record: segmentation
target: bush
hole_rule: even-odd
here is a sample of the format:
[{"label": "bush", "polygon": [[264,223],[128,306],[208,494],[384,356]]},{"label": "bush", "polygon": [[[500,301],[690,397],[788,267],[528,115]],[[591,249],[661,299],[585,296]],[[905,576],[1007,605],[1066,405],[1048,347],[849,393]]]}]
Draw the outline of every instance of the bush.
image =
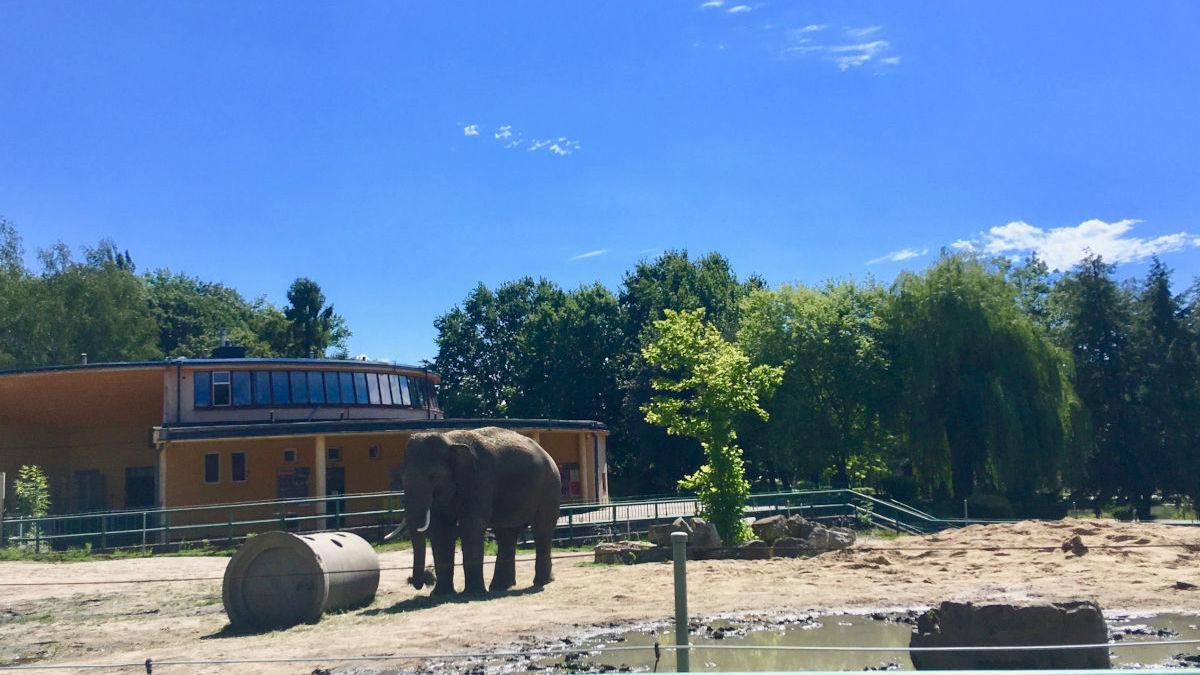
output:
[{"label": "bush", "polygon": [[1009,519],[1014,518],[1014,508],[1008,499],[1001,495],[983,494],[975,493],[967,501],[969,517],[983,519]]},{"label": "bush", "polygon": [[1024,518],[1048,520],[1058,520],[1066,517],[1070,506],[1069,502],[1052,495],[1044,495],[1038,494],[1013,505],[1017,517]]},{"label": "bush", "polygon": [[1114,507],[1111,513],[1112,517],[1120,521],[1132,521],[1135,513],[1135,507],[1131,505],[1125,504]]}]

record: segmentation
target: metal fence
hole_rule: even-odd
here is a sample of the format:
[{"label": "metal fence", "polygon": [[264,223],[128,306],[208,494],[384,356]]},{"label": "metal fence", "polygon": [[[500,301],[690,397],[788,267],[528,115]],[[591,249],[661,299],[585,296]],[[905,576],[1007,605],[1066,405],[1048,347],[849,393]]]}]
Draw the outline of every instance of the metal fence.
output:
[{"label": "metal fence", "polygon": [[[204,541],[232,543],[253,534],[271,530],[314,531],[329,529],[391,529],[401,522],[403,511],[403,492],[370,493],[160,509],[104,511],[50,516],[9,518],[0,523],[0,541],[40,550],[90,547],[96,549],[137,547],[178,546]],[[752,494],[747,501],[747,515],[799,514],[812,519],[850,518],[899,531],[922,534],[973,521],[942,520],[907,505],[850,490],[809,490]],[[649,499],[615,500],[605,503],[569,502],[562,505],[556,540],[572,543],[644,533],[650,523],[695,516],[700,506],[693,495]]]}]

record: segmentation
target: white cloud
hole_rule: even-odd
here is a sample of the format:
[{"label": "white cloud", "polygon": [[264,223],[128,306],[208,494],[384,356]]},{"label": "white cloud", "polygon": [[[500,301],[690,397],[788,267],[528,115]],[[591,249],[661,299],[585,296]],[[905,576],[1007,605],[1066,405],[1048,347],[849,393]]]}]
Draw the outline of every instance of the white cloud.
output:
[{"label": "white cloud", "polygon": [[727,12],[731,14],[738,13],[742,13],[751,11],[751,7],[747,5],[737,5],[727,10]]},{"label": "white cloud", "polygon": [[863,38],[882,30],[882,26],[877,25],[863,28],[846,28],[844,32],[849,38],[859,39]]},{"label": "white cloud", "polygon": [[926,255],[929,249],[923,249],[919,251],[915,249],[906,248],[900,250],[891,252],[878,258],[868,261],[867,265],[872,265],[884,262],[897,262]]},{"label": "white cloud", "polygon": [[1131,219],[1108,223],[1093,218],[1073,227],[1053,228],[1047,231],[1019,220],[991,228],[977,239],[969,242],[961,240],[952,246],[959,247],[960,242],[968,244],[971,249],[998,256],[1019,256],[1035,253],[1052,269],[1066,270],[1078,263],[1090,252],[1099,255],[1108,263],[1138,262],[1152,256],[1200,246],[1200,237],[1184,232],[1169,234],[1148,239],[1129,235],[1130,231],[1142,221]]},{"label": "white cloud", "polygon": [[796,29],[788,30],[789,42],[779,51],[782,56],[803,57],[815,54],[819,58],[834,63],[842,71],[863,66],[873,62],[882,65],[899,65],[901,57],[888,54],[892,48],[890,42],[884,39],[861,40],[882,31],[882,26],[873,26],[853,29],[845,28],[842,35],[858,40],[847,44],[831,44],[821,39],[821,32],[828,28],[827,24],[812,24]]},{"label": "white cloud", "polygon": [[712,9],[719,8],[724,5],[724,0],[709,0],[699,5],[699,9]]},{"label": "white cloud", "polygon": [[[542,150],[558,156],[564,156],[573,154],[581,148],[580,142],[561,136],[540,140],[536,138],[526,138],[523,132],[517,130],[510,124],[498,126],[496,131],[492,133],[493,140],[505,149],[510,150],[522,147],[531,152]],[[464,134],[468,136],[480,136],[479,124],[464,125]]]},{"label": "white cloud", "polygon": [[511,125],[505,125],[500,127],[498,131],[494,133],[494,138],[498,140],[502,140],[510,138],[512,136]]},{"label": "white cloud", "polygon": [[599,249],[580,254],[572,257],[568,259],[568,262],[600,256],[608,253],[608,249]]},{"label": "white cloud", "polygon": [[479,136],[478,125],[476,124],[472,124],[464,127],[464,135],[469,136]]}]

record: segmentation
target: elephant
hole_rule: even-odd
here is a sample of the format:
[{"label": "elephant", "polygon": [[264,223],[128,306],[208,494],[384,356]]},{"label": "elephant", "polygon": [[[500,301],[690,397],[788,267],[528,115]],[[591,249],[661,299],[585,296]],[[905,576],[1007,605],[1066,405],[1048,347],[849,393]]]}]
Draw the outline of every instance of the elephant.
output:
[{"label": "elephant", "polygon": [[430,539],[436,578],[432,595],[454,594],[453,579],[455,542],[461,536],[466,595],[484,595],[483,552],[485,530],[493,528],[499,549],[489,591],[502,591],[515,586],[515,556],[517,540],[526,524],[531,526],[536,549],[534,586],[543,586],[551,581],[551,540],[558,520],[561,486],[559,471],[552,457],[537,442],[512,430],[488,426],[480,429],[416,433],[408,442],[404,451],[403,484],[405,495],[405,516],[412,538],[414,562],[413,586],[419,590],[424,586],[425,538]]}]

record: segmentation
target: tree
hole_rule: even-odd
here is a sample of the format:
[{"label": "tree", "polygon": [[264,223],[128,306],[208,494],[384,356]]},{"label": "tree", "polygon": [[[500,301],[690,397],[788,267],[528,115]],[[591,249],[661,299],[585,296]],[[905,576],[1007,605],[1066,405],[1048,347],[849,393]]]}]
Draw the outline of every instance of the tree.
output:
[{"label": "tree", "polygon": [[42,516],[48,514],[51,504],[48,480],[43,470],[38,465],[22,465],[19,470],[18,477],[14,484],[15,511],[19,514],[26,516]]},{"label": "tree", "polygon": [[341,357],[345,355],[346,341],[351,334],[345,324],[344,318],[334,312],[334,305],[325,306],[326,298],[319,285],[313,280],[301,277],[295,280],[287,292],[287,297],[290,304],[283,313],[291,325],[291,342],[286,355],[297,358],[325,358],[329,347],[340,349]]},{"label": "tree", "polygon": [[1140,500],[1151,491],[1150,480],[1142,460],[1134,450],[1135,420],[1132,404],[1131,354],[1132,298],[1111,279],[1115,266],[1107,264],[1098,255],[1089,255],[1059,280],[1055,287],[1052,302],[1062,325],[1055,333],[1060,345],[1072,354],[1075,372],[1075,389],[1085,408],[1091,429],[1084,486],[1103,502],[1118,495]]},{"label": "tree", "polygon": [[765,420],[769,414],[758,404],[759,396],[768,395],[782,378],[782,368],[764,365],[751,367],[749,359],[733,344],[724,339],[717,328],[704,322],[704,309],[680,312],[666,309],[664,319],[654,322],[659,338],[645,347],[643,356],[659,373],[651,382],[657,395],[642,407],[647,423],[663,426],[669,434],[696,438],[704,449],[706,461],[698,470],[679,481],[681,487],[695,491],[702,506],[702,515],[711,521],[726,542],[736,543],[745,539],[746,529],[742,519],[750,485],[745,476],[741,450],[735,443],[734,418],[740,412],[754,412]]},{"label": "tree", "polygon": [[278,357],[288,353],[291,328],[282,312],[261,298],[252,303],[248,302],[235,290],[218,283],[211,283],[180,273],[159,269],[144,276],[148,286],[151,309],[159,330],[158,347],[168,357],[202,358],[219,346],[222,333],[229,340],[246,348],[247,355],[255,357]]},{"label": "tree", "polygon": [[[879,342],[883,331],[881,313],[888,300],[886,290],[872,282],[860,286],[849,281],[813,288],[786,285],[776,290],[758,290],[745,299],[738,344],[755,364],[782,366],[784,373],[781,384],[764,407],[770,414],[770,422],[757,422],[757,416],[747,414],[742,437],[760,448],[769,474],[780,468],[791,476],[799,474],[815,482],[827,471],[834,487],[850,487],[852,466],[881,468],[890,443],[884,419],[890,396],[889,361]],[[863,475],[852,477],[859,481],[879,477]]]},{"label": "tree", "polygon": [[706,319],[731,341],[736,336],[741,300],[752,290],[764,287],[762,280],[756,277],[740,283],[726,258],[714,252],[692,261],[686,251],[668,251],[652,261],[641,261],[625,277],[618,299],[624,326],[622,332],[624,344],[620,351],[619,376],[622,400],[620,416],[612,435],[612,451],[609,455],[614,484],[627,494],[662,493],[676,489],[676,477],[699,463],[703,456],[702,448],[691,438],[669,436],[663,429],[646,423],[641,408],[655,394],[650,382],[653,374],[647,362],[640,357],[643,349],[659,337],[654,322],[663,318],[665,309],[677,311],[704,309]]},{"label": "tree", "polygon": [[900,390],[898,417],[916,476],[928,493],[943,491],[956,499],[968,498],[978,487],[1024,500],[1039,492],[1055,492],[1072,463],[1072,441],[1079,415],[1069,380],[1069,358],[1018,308],[1016,288],[1003,276],[1003,266],[972,255],[944,255],[922,274],[903,273],[895,282],[887,313],[887,349]]}]

